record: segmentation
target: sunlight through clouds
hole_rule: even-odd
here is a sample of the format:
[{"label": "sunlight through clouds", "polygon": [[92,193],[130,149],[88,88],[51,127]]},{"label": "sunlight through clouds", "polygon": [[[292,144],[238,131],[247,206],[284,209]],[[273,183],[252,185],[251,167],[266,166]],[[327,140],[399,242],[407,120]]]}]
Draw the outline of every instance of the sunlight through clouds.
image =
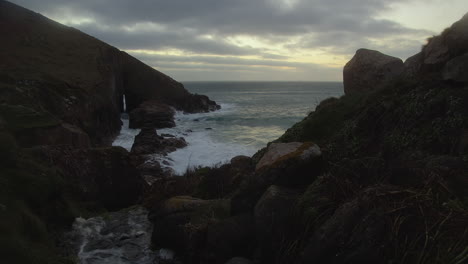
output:
[{"label": "sunlight through clouds", "polygon": [[[241,78],[248,80],[266,80],[341,81],[343,66],[359,48],[375,49],[387,54],[405,59],[418,52],[427,39],[460,18],[468,9],[464,0],[412,0],[408,1],[396,0],[242,0],[201,0],[197,1],[181,0],[168,1],[162,0],[121,1],[103,0],[98,1],[90,0],[75,1],[71,0],[12,0],[17,3],[41,13],[64,24],[75,27],[84,32],[128,52],[152,67],[164,69],[165,73],[180,81],[201,80],[218,80],[221,76],[230,80]],[[238,72],[250,73],[244,76]]]}]

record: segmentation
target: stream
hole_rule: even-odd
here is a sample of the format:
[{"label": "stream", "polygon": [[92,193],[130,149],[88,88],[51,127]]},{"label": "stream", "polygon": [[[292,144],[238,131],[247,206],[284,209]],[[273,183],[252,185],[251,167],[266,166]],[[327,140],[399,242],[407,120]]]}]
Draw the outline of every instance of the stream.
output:
[{"label": "stream", "polygon": [[71,231],[67,235],[67,240],[70,241],[72,249],[76,252],[81,264],[155,264],[178,263],[173,260],[173,252],[167,249],[153,250],[150,248],[151,242],[152,226],[151,222],[147,219],[147,210],[141,207],[133,207],[116,212],[108,213],[101,216],[90,218],[89,219],[77,218],[74,223]]}]

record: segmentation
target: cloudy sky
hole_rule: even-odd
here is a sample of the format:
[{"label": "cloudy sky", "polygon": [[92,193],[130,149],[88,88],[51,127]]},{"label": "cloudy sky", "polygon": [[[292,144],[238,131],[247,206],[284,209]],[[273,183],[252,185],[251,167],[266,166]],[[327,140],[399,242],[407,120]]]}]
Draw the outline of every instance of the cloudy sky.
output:
[{"label": "cloudy sky", "polygon": [[353,56],[356,49],[363,47],[377,50],[404,59],[418,52],[428,37],[435,35],[462,17],[468,10],[465,0],[271,0],[41,0],[12,0],[12,2],[33,10],[62,23],[79,29],[137,57],[146,63],[180,81],[253,80],[290,81],[342,81],[342,66]]}]

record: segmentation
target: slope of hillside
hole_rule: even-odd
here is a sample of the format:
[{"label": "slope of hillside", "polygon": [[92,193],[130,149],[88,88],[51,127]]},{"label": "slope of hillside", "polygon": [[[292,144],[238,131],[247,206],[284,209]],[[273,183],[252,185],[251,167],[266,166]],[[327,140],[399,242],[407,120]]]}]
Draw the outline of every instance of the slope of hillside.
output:
[{"label": "slope of hillside", "polygon": [[[231,163],[214,169],[205,168],[189,173],[187,178],[196,188],[173,193],[194,197],[161,195],[157,188],[149,199],[150,215],[156,227],[153,236],[154,243],[160,246],[174,248],[184,256],[188,263],[224,263],[234,257],[244,257],[260,263],[465,263],[468,259],[468,106],[468,14],[440,35],[429,40],[420,53],[403,63],[389,56],[371,50],[359,50],[346,69],[345,87],[349,88],[343,97],[324,100],[313,112],[252,158],[244,157],[234,158]],[[221,211],[219,203],[225,203]]]}]

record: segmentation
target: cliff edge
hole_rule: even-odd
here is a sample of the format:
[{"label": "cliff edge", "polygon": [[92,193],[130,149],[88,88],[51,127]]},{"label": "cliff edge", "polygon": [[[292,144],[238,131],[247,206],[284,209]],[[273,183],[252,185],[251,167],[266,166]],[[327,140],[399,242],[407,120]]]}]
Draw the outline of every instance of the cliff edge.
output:
[{"label": "cliff edge", "polygon": [[[154,100],[186,112],[204,112],[219,109],[218,105],[204,96],[191,94],[178,82],[127,54],[107,44],[76,29],[59,24],[41,15],[5,1],[0,1],[0,33],[2,37],[0,44],[0,101],[1,115],[12,129],[20,144],[26,146],[74,143],[77,147],[109,143],[109,139],[119,131],[121,125],[120,114],[123,110],[123,97],[125,94],[128,112],[134,109],[147,100]],[[41,122],[34,122],[30,122],[33,117],[40,117]]]}]

